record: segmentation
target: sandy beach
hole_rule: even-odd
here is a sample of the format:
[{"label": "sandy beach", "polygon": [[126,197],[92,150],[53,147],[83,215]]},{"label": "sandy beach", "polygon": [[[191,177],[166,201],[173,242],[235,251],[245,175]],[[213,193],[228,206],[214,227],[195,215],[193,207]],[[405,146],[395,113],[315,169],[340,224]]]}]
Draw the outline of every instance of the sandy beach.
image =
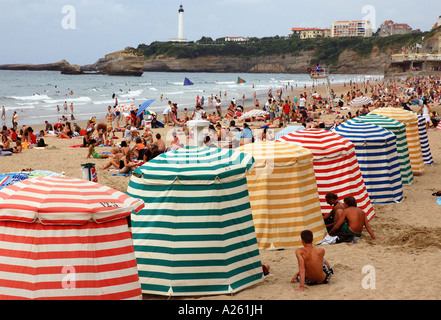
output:
[{"label": "sandy beach", "polygon": [[[185,298],[189,300],[197,299],[210,300],[380,300],[408,300],[439,299],[439,285],[441,278],[437,271],[441,257],[441,220],[438,216],[441,208],[432,194],[441,189],[438,175],[441,169],[441,130],[431,128],[428,132],[429,141],[434,163],[426,166],[422,174],[416,175],[413,184],[404,186],[404,199],[400,204],[374,205],[376,215],[370,222],[375,233],[383,241],[375,241],[365,232],[359,243],[326,245],[322,246],[326,252],[325,257],[333,267],[335,273],[328,285],[307,287],[304,292],[296,292],[297,283],[290,283],[291,278],[298,270],[295,250],[268,251],[260,250],[261,262],[271,265],[270,274],[260,283],[232,295],[208,296]],[[92,162],[98,167],[106,163],[103,159],[86,159],[88,149],[71,147],[82,143],[82,138],[60,139],[53,137],[45,137],[45,141],[50,147],[46,149],[28,149],[19,154],[0,158],[0,172],[19,171],[28,168],[58,172],[63,172],[67,176],[83,178],[81,164]],[[130,177],[113,175],[116,171],[98,170],[98,182],[121,191],[126,192]],[[159,133],[165,138],[172,127],[151,130],[154,134]],[[303,92],[303,88],[292,91],[287,90],[284,94],[293,98]],[[342,86],[332,86],[337,96],[350,90]],[[336,115],[321,115],[320,120],[332,123]],[[144,295],[145,300],[166,300],[168,297]],[[437,103],[431,106],[432,110],[441,113],[441,108]],[[110,147],[98,147],[97,152],[110,151]],[[247,110],[252,109],[251,101],[247,101],[245,106]],[[35,132],[43,128],[42,124],[33,127]],[[320,86],[317,91],[324,95],[324,87]],[[85,128],[85,121],[78,121],[80,127]],[[262,106],[266,97],[258,97]],[[419,107],[411,107],[416,112]],[[173,300],[179,300],[184,298],[171,298]],[[102,118],[96,122],[105,122]],[[122,139],[113,139],[116,143]],[[256,127],[263,125],[255,123]]]}]

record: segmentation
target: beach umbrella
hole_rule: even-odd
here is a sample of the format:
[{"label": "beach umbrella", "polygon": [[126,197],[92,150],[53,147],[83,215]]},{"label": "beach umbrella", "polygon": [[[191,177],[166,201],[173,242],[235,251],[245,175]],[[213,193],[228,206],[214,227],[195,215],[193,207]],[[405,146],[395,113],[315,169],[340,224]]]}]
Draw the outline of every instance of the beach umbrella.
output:
[{"label": "beach umbrella", "polygon": [[363,96],[362,96],[354,98],[351,102],[350,100],[349,104],[351,107],[355,107],[359,106],[368,105],[372,103],[372,99],[369,97]]},{"label": "beach umbrella", "polygon": [[0,285],[0,299],[7,299],[138,299],[142,297],[131,235],[126,218],[130,215],[132,210],[138,211],[144,206],[143,202],[111,188],[92,182],[75,178],[52,176],[42,176],[27,179],[9,186],[0,191],[0,254],[2,274]]},{"label": "beach umbrella", "polygon": [[302,246],[300,234],[303,230],[312,230],[314,237],[314,244],[321,243],[327,233],[322,214],[313,165],[313,155],[309,150],[291,143],[279,142],[269,142],[261,141],[239,147],[237,151],[252,155],[255,160],[255,168],[247,174],[247,181],[254,224],[259,248],[272,250],[294,248]]},{"label": "beach umbrella", "polygon": [[398,203],[402,201],[403,197],[403,189],[399,162],[396,143],[397,139],[392,132],[374,124],[360,121],[358,122],[353,121],[351,122],[345,122],[331,130],[352,142],[354,145],[357,158],[363,179],[368,193],[372,203]]},{"label": "beach umbrella", "polygon": [[187,147],[162,154],[135,170],[130,180],[127,192],[131,196],[143,199],[146,205],[144,209],[132,215],[132,231],[141,285],[143,293],[171,296],[191,296],[235,293],[262,280],[262,269],[251,210],[246,178],[246,173],[253,169],[254,159],[250,155],[227,149],[196,147]]},{"label": "beach umbrella", "polygon": [[119,105],[113,110],[116,112],[128,112],[133,111],[138,109],[138,106],[136,106],[132,104],[121,104],[123,105]]},{"label": "beach umbrella", "polygon": [[146,101],[140,105],[137,112],[137,116],[141,115],[144,111],[144,115],[146,110],[155,100],[153,99]]},{"label": "beach umbrella", "polygon": [[347,139],[333,132],[321,129],[307,129],[299,131],[293,132],[281,138],[277,141],[294,143],[311,151],[313,155],[313,162],[320,202],[323,215],[328,214],[332,208],[326,201],[325,197],[328,192],[332,192],[338,195],[340,200],[347,196],[354,196],[357,202],[358,207],[364,210],[369,220],[372,219],[375,213],[364,182],[356,156],[354,144]]},{"label": "beach umbrella", "polygon": [[255,117],[265,117],[268,113],[268,112],[261,110],[257,109],[253,109],[245,113],[240,117],[243,119],[247,119]]},{"label": "beach umbrella", "polygon": [[434,163],[430,148],[427,131],[426,123],[426,119],[421,115],[417,114],[418,118],[419,137],[422,151],[423,160],[425,164],[432,164]]},{"label": "beach umbrella", "polygon": [[416,113],[399,108],[393,107],[383,107],[372,110],[371,113],[389,117],[398,121],[406,125],[406,135],[408,146],[412,170],[414,175],[417,173],[422,173],[425,168],[419,135],[418,122],[418,117]]},{"label": "beach umbrella", "polygon": [[377,125],[394,133],[397,139],[397,151],[399,159],[402,182],[403,184],[410,185],[414,180],[413,172],[411,166],[409,152],[407,143],[406,132],[406,125],[394,119],[380,115],[370,113],[366,115],[346,120],[349,122],[356,122],[361,121]]}]

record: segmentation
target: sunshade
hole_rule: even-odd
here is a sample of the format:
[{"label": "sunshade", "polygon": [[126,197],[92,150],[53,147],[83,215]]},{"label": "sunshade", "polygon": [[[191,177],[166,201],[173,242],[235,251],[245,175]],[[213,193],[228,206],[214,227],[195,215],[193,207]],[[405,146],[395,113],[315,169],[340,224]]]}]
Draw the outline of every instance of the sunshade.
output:
[{"label": "sunshade", "polygon": [[349,104],[351,107],[355,107],[359,106],[368,105],[372,103],[372,99],[369,97],[363,96],[362,96],[354,98],[351,102],[350,100]]},{"label": "sunshade", "polygon": [[414,181],[414,177],[413,172],[411,166],[409,153],[406,135],[406,125],[392,118],[376,114],[370,113],[367,115],[354,118],[348,120],[348,122],[359,121],[368,122],[379,126],[392,132],[396,135],[397,139],[397,149],[400,165],[401,176],[403,184],[410,185]]},{"label": "sunshade", "polygon": [[354,145],[357,158],[366,188],[372,203],[398,203],[402,201],[403,197],[403,190],[400,169],[396,144],[396,136],[391,132],[374,124],[360,121],[356,122],[352,121],[343,123],[331,131],[336,133],[351,141]]},{"label": "sunshade", "polygon": [[356,199],[358,207],[365,211],[369,220],[375,215],[375,213],[364,183],[356,156],[355,152],[355,148],[352,142],[335,133],[319,129],[306,129],[283,136],[278,141],[294,143],[310,150],[314,157],[313,162],[321,206],[322,210],[322,214],[328,214],[332,208],[326,201],[325,197],[328,192],[332,192],[338,195],[340,199],[350,195]]},{"label": "sunshade", "polygon": [[291,143],[277,142],[266,142],[263,141],[245,145],[236,150],[252,155],[255,160],[255,168],[247,176],[247,180],[253,217],[259,248],[264,249],[285,249],[298,247],[302,245],[300,234],[303,230],[312,230],[314,238],[314,244],[321,242],[327,233],[322,215],[313,165],[313,155],[309,150]]},{"label": "sunshade", "polygon": [[254,160],[250,155],[227,149],[187,147],[175,151],[164,153],[135,170],[130,180],[127,192],[131,196],[143,199],[146,204],[145,208],[132,216],[132,230],[140,280],[143,293],[173,296],[191,296],[235,293],[262,280],[262,269],[250,205],[246,179],[246,173],[253,168]]}]

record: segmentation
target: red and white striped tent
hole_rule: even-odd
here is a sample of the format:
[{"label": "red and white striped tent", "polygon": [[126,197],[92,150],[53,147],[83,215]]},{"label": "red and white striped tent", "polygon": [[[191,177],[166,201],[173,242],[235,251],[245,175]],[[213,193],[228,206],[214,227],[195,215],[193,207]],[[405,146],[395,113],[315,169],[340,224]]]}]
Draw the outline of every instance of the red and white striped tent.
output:
[{"label": "red and white striped tent", "polygon": [[347,196],[352,196],[356,199],[358,207],[364,210],[369,220],[372,219],[375,213],[362,176],[356,155],[354,144],[347,139],[335,133],[320,129],[306,129],[287,134],[278,140],[286,142],[295,143],[311,151],[313,155],[313,162],[322,214],[328,214],[332,208],[326,201],[325,197],[328,192],[332,192],[338,195],[339,199],[342,200]]},{"label": "red and white striped tent", "polygon": [[103,300],[140,299],[142,295],[131,234],[126,219],[132,212],[141,210],[145,203],[141,200],[133,198],[114,189],[92,182],[75,178],[43,176],[29,179],[10,185],[0,191],[0,299],[79,299],[83,300],[96,299]]}]

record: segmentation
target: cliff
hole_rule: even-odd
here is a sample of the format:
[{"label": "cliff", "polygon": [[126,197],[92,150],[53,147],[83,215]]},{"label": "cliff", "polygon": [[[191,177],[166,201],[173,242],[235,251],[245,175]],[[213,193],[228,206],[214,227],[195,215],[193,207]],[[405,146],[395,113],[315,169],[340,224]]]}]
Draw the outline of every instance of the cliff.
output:
[{"label": "cliff", "polygon": [[[226,72],[259,73],[306,73],[308,68],[314,58],[314,51],[303,51],[298,56],[284,55],[280,56],[276,55],[271,56],[247,58],[216,56],[208,56],[193,58],[179,58],[159,56],[151,59],[146,59],[144,63],[144,71],[149,72],[217,72],[221,73]],[[390,52],[382,53],[378,48],[374,48],[370,56],[363,58],[353,51],[346,50],[341,53],[337,64],[329,66],[330,73],[343,74],[383,74],[385,66],[390,57]]]}]

